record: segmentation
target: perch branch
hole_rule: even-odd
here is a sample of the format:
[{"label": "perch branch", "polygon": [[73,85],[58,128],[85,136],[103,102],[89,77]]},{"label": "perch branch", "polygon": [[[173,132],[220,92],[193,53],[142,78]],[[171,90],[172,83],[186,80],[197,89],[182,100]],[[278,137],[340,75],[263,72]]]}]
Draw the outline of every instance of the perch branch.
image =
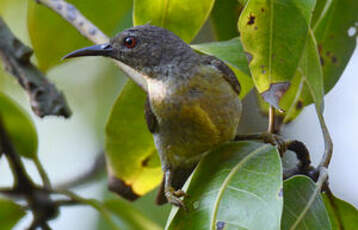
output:
[{"label": "perch branch", "polygon": [[[36,2],[45,6],[49,8],[58,14],[75,28],[85,37],[89,40],[96,44],[106,43],[110,40],[105,34],[83,15],[76,7],[70,4],[63,0],[35,0]],[[142,74],[136,71],[127,65],[123,63],[118,61],[114,61],[121,70],[130,78],[135,82],[147,93],[147,85],[144,79]]]},{"label": "perch branch", "polygon": [[30,58],[33,52],[30,48],[26,46],[19,40],[18,40],[10,30],[1,17],[0,18],[0,57],[3,61],[4,69],[16,78],[19,83],[26,91],[29,96],[32,109],[39,117],[50,115],[62,116],[68,118],[71,114],[68,106],[63,94],[57,90],[53,84],[49,82],[40,70],[39,70],[31,63]]}]

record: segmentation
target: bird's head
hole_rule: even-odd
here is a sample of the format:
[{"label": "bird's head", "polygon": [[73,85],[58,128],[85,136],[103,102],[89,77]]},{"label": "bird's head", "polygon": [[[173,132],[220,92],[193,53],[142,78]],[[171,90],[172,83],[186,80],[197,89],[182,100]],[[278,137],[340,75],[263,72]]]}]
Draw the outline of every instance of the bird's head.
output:
[{"label": "bird's head", "polygon": [[85,56],[103,56],[112,58],[120,61],[145,74],[150,77],[156,77],[159,75],[167,75],[168,68],[181,68],[188,69],[196,59],[197,55],[186,43],[173,33],[165,29],[159,27],[148,25],[143,25],[130,28],[124,31],[119,33],[111,39],[109,43],[91,46],[74,51],[65,56],[64,59]]}]

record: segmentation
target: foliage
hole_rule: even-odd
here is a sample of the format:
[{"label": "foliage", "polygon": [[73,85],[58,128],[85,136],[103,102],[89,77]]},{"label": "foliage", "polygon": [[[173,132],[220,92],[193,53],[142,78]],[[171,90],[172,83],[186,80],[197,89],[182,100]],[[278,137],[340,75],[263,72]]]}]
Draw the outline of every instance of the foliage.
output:
[{"label": "foliage", "polygon": [[[358,15],[358,2],[350,0],[187,0],[146,0],[122,1],[108,0],[100,2],[92,0],[68,1],[73,4],[62,10],[67,21],[73,21],[80,11],[107,34],[112,35],[126,27],[133,21],[133,25],[151,24],[163,27],[175,33],[188,44],[199,34],[216,39],[190,45],[199,53],[215,56],[222,60],[233,70],[241,85],[241,100],[254,88],[258,91],[261,109],[266,112],[270,106],[284,110],[282,114],[283,122],[293,121],[307,105],[314,103],[325,137],[329,136],[324,129],[324,122],[321,118],[324,107],[324,96],[338,81],[356,46]],[[173,207],[165,229],[247,229],[251,230],[306,229],[340,229],[353,230],[358,224],[358,212],[353,206],[335,197],[329,192],[321,196],[322,182],[314,174],[318,171],[299,172],[301,175],[284,180],[278,146],[251,141],[227,143],[212,150],[203,158],[184,186],[187,196],[183,198],[188,210]],[[137,196],[145,195],[157,187],[163,177],[158,155],[151,135],[147,129],[144,118],[145,93],[131,81],[127,81],[113,105],[105,129],[105,151],[109,176],[118,179]],[[45,184],[32,189],[52,194],[63,194],[74,204],[87,204],[98,210],[107,223],[101,229],[163,229],[155,221],[150,219],[137,208],[118,197],[102,201],[83,199],[68,191],[51,190],[46,174],[37,157],[37,133],[34,125],[28,114],[7,95],[0,92],[0,119],[19,158],[33,159]],[[29,35],[39,68],[43,71],[48,71],[58,66],[62,56],[71,51],[90,44],[82,35],[58,15],[33,0],[29,0],[27,25]],[[11,229],[25,214],[24,208],[13,201],[0,198],[0,222],[3,229]],[[22,165],[7,154],[3,143],[6,138],[1,136],[0,147],[0,156],[6,155],[13,170]],[[13,3],[9,0],[0,0],[3,11]],[[8,194],[10,190],[0,189],[0,193]],[[99,74],[107,75],[106,70],[98,70]]]}]

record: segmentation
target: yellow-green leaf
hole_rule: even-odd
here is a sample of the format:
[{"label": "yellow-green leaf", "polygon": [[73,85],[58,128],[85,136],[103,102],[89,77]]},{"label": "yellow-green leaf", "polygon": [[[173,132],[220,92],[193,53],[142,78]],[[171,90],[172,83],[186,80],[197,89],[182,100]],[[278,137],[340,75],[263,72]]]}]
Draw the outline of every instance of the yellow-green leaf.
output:
[{"label": "yellow-green leaf", "polygon": [[303,52],[311,20],[311,16],[315,5],[315,0],[252,0],[247,3],[240,17],[238,25],[244,49],[253,57],[249,65],[253,78],[256,87],[260,93],[269,92],[264,96],[266,101],[277,107],[278,101],[285,92],[295,73]]},{"label": "yellow-green leaf", "polygon": [[27,158],[36,158],[37,156],[38,138],[36,130],[32,121],[28,114],[14,101],[10,98],[4,94],[0,92],[0,116],[4,123],[5,127],[14,146],[17,153]]},{"label": "yellow-green leaf", "polygon": [[111,114],[106,126],[106,155],[109,169],[111,174],[131,188],[134,193],[139,196],[148,192],[157,186],[160,182],[162,178],[162,174],[158,155],[154,145],[152,135],[147,129],[144,117],[144,110],[145,94],[133,81],[128,81],[114,105],[112,109]]},{"label": "yellow-green leaf", "polygon": [[186,0],[134,0],[134,8],[133,21],[135,25],[149,24],[159,26],[167,29],[171,31],[188,43],[192,40],[199,31],[209,15],[214,4],[214,0],[202,0],[198,1]]},{"label": "yellow-green leaf", "polygon": [[26,214],[22,207],[18,205],[14,202],[10,200],[2,199],[0,197],[0,219],[1,229],[4,230],[12,230],[13,228],[22,217]]},{"label": "yellow-green leaf", "polygon": [[320,60],[317,44],[312,31],[310,31],[301,60],[291,86],[282,99],[280,104],[282,108],[286,111],[285,115],[284,122],[288,122],[294,119],[298,116],[305,106],[309,105],[313,102],[316,103],[318,109],[321,111],[323,110],[323,98],[324,94],[323,83],[323,75]]},{"label": "yellow-green leaf", "polygon": [[332,230],[352,230],[358,227],[358,210],[352,205],[336,197],[332,196],[332,198],[329,198],[327,194],[323,194],[322,196],[329,215],[332,226]]}]

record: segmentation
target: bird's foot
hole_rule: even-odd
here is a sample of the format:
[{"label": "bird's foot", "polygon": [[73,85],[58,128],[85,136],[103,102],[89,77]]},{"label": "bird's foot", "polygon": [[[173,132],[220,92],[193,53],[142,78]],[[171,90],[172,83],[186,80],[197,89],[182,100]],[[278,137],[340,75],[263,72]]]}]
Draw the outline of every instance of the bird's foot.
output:
[{"label": "bird's foot", "polygon": [[265,143],[268,143],[277,146],[278,149],[281,155],[287,150],[287,144],[283,138],[282,136],[268,132],[265,132],[257,134],[241,135],[237,135],[235,138],[236,141],[245,140],[261,140]]},{"label": "bird's foot", "polygon": [[180,190],[174,190],[174,188],[173,187],[169,187],[168,189],[167,187],[165,194],[167,198],[168,202],[178,207],[186,209],[185,208],[185,206],[183,200],[179,199],[182,197],[188,196],[187,195],[184,191],[179,189]]}]

